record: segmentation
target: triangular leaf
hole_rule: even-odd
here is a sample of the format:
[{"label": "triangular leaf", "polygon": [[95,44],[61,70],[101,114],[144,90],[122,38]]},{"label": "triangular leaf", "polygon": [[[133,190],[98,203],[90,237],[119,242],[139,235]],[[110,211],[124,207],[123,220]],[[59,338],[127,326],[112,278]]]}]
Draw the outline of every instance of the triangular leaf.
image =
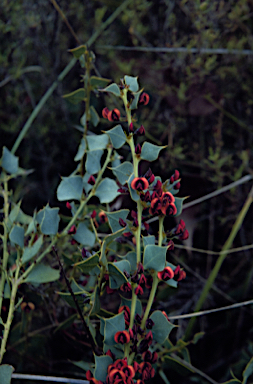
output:
[{"label": "triangular leaf", "polygon": [[129,210],[127,209],[123,209],[118,211],[112,212],[106,212],[106,216],[107,216],[109,221],[109,225],[113,233],[118,231],[118,230],[122,229],[122,227],[119,223],[119,219],[121,219],[125,221],[127,216],[128,216]]},{"label": "triangular leaf", "polygon": [[95,354],[95,366],[94,375],[95,379],[104,382],[106,381],[108,366],[113,363],[113,361],[111,357],[107,355],[101,356],[96,356]]},{"label": "triangular leaf", "polygon": [[58,228],[60,220],[59,213],[58,215],[59,209],[60,208],[50,208],[48,204],[43,210],[43,216],[40,225],[41,232],[46,235],[54,235],[58,232]]},{"label": "triangular leaf", "polygon": [[74,200],[80,200],[82,196],[83,190],[83,181],[81,176],[70,176],[68,177],[63,177],[57,189],[57,197],[59,201]]},{"label": "triangular leaf", "polygon": [[79,59],[81,55],[83,55],[86,51],[87,49],[85,45],[81,45],[77,47],[69,50],[73,55],[76,59]]},{"label": "triangular leaf", "polygon": [[[110,288],[115,289],[121,288],[120,287],[121,285],[127,282],[127,278],[126,277],[117,266],[117,263],[108,263],[109,278],[109,282]],[[129,265],[129,271],[130,269],[130,263],[128,263]]]},{"label": "triangular leaf", "polygon": [[93,175],[99,172],[101,168],[101,166],[100,161],[103,154],[103,150],[93,150],[95,151],[90,151],[87,153],[87,157],[85,165],[86,171],[91,175]]},{"label": "triangular leaf", "polygon": [[109,178],[104,178],[99,184],[96,190],[95,195],[96,196],[99,198],[101,203],[109,203],[113,201],[120,193],[118,191],[118,186],[114,180]]},{"label": "triangular leaf", "polygon": [[73,265],[77,267],[85,274],[87,274],[95,268],[99,263],[99,257],[97,253],[87,259],[78,263],[77,263]]},{"label": "triangular leaf", "polygon": [[25,247],[24,250],[21,260],[22,264],[26,263],[28,261],[34,257],[38,252],[43,243],[43,236],[40,236],[34,244],[30,247]]},{"label": "triangular leaf", "polygon": [[9,384],[11,383],[11,379],[13,371],[14,371],[14,367],[10,365],[4,364],[0,366],[0,383],[3,384]]},{"label": "triangular leaf", "polygon": [[253,372],[253,357],[252,357],[249,362],[246,366],[243,372],[243,379],[242,384],[246,384],[249,377]]},{"label": "triangular leaf", "polygon": [[125,330],[125,323],[124,314],[122,311],[121,313],[114,316],[108,319],[109,318],[104,318],[104,343],[108,345],[115,345],[116,343],[114,339],[116,332]]},{"label": "triangular leaf", "polygon": [[108,92],[113,94],[117,96],[120,96],[121,94],[120,89],[116,83],[114,83],[110,85],[102,90],[100,91],[107,92]]},{"label": "triangular leaf", "polygon": [[108,137],[106,134],[103,134],[99,135],[93,135],[87,136],[87,140],[89,149],[89,151],[100,150],[104,150],[106,147],[108,143]]},{"label": "triangular leaf", "polygon": [[149,161],[153,161],[157,159],[160,151],[164,148],[166,148],[166,146],[159,146],[152,144],[148,142],[144,142],[144,143],[141,150],[141,156],[140,154],[141,159]]},{"label": "triangular leaf", "polygon": [[102,88],[106,86],[111,80],[109,79],[93,76],[91,76],[90,79],[90,84],[93,89],[98,88]]},{"label": "triangular leaf", "polygon": [[127,181],[133,172],[133,167],[132,163],[128,162],[124,162],[117,167],[116,168],[112,168],[112,171],[117,178],[120,183],[120,184],[124,185]]},{"label": "triangular leaf", "polygon": [[86,143],[84,139],[85,138],[82,138],[80,144],[78,148],[77,154],[75,156],[74,161],[80,161],[83,157],[86,151]]},{"label": "triangular leaf", "polygon": [[171,331],[175,326],[171,323],[168,320],[164,314],[160,311],[154,311],[151,315],[150,317],[154,323],[154,325],[152,328],[152,332],[154,340],[161,344],[165,343],[164,342],[168,337]]},{"label": "triangular leaf", "polygon": [[88,228],[85,222],[82,222],[78,224],[77,230],[73,237],[76,241],[85,246],[87,246],[91,247],[94,245],[95,241],[95,234],[91,231]]},{"label": "triangular leaf", "polygon": [[144,255],[143,266],[145,270],[149,269],[153,269],[156,271],[161,271],[165,268],[166,256],[167,247],[162,247],[155,245],[147,245],[144,249]]},{"label": "triangular leaf", "polygon": [[133,92],[137,92],[139,90],[138,77],[134,77],[126,75],[124,76],[125,84],[129,86],[129,90]]},{"label": "triangular leaf", "polygon": [[9,235],[10,240],[15,244],[20,246],[22,249],[24,246],[24,228],[19,226],[15,225],[12,229]]},{"label": "triangular leaf", "polygon": [[84,88],[80,88],[76,90],[63,96],[63,98],[67,99],[70,103],[74,104],[78,104],[79,102],[84,101],[86,96],[86,92]]},{"label": "triangular leaf", "polygon": [[122,147],[125,144],[126,140],[126,136],[120,124],[119,124],[110,130],[106,131],[106,134],[108,134],[112,143],[113,147],[117,149]]},{"label": "triangular leaf", "polygon": [[14,174],[18,172],[19,160],[19,158],[14,155],[4,146],[1,160],[1,165],[2,167],[7,173]]}]

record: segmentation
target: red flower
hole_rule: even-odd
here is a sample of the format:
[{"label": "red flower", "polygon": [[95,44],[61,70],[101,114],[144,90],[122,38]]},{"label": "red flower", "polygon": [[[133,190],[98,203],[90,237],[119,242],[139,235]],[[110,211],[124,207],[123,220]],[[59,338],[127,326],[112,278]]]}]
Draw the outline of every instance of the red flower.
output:
[{"label": "red flower", "polygon": [[130,335],[128,331],[120,331],[116,332],[116,333],[114,337],[115,342],[118,343],[122,344],[126,344],[130,342]]},{"label": "red flower", "polygon": [[137,177],[132,180],[131,185],[132,189],[136,190],[136,191],[140,192],[147,189],[149,186],[148,180],[146,178],[142,177]]},{"label": "red flower", "polygon": [[139,100],[139,105],[147,105],[149,102],[149,95],[145,92],[144,92],[140,95]]},{"label": "red flower", "polygon": [[133,123],[132,121],[129,126],[129,133],[133,133],[134,132],[134,128]]},{"label": "red flower", "polygon": [[143,289],[139,284],[135,289],[135,294],[138,295],[142,295],[143,293]]},{"label": "red flower", "polygon": [[94,185],[96,180],[95,179],[93,175],[91,175],[88,180],[88,184],[93,185]]},{"label": "red flower", "polygon": [[151,204],[149,211],[150,214],[152,215],[157,214],[161,214],[162,203],[161,202],[160,198],[156,197],[157,198],[152,199]]},{"label": "red flower", "polygon": [[128,282],[123,284],[122,284],[120,288],[121,291],[126,292],[130,292],[132,291],[132,287],[130,283]]},{"label": "red flower", "polygon": [[142,375],[142,380],[145,380],[143,381],[153,378],[155,375],[155,371],[151,364],[148,362],[142,362],[140,365],[139,371]]},{"label": "red flower", "polygon": [[167,266],[168,267],[165,267],[163,271],[159,272],[158,273],[157,275],[160,280],[166,281],[173,278],[174,277],[174,273],[171,267]]},{"label": "red flower", "polygon": [[114,109],[111,111],[109,111],[107,117],[109,121],[119,121],[120,117],[120,112],[119,110],[115,108],[116,109]]},{"label": "red flower", "polygon": [[124,311],[124,316],[125,322],[128,326],[130,322],[130,308],[128,306],[124,305],[125,306],[121,306],[118,311],[118,313],[120,313]]},{"label": "red flower", "polygon": [[100,218],[101,223],[104,223],[108,221],[108,219],[104,211],[102,211],[98,214],[99,220]]},{"label": "red flower", "polygon": [[68,232],[68,234],[76,234],[76,229],[75,225],[72,225]]},{"label": "red flower", "polygon": [[106,120],[108,117],[109,109],[106,107],[102,110],[102,115]]},{"label": "red flower", "polygon": [[145,129],[143,125],[142,125],[136,130],[136,134],[140,136],[145,135]]},{"label": "red flower", "polygon": [[186,278],[186,274],[184,270],[181,269],[179,265],[178,265],[175,270],[174,273],[174,278],[176,281],[180,281]]},{"label": "red flower", "polygon": [[168,216],[175,215],[177,213],[177,209],[174,203],[172,203],[168,205],[164,211],[164,215],[165,214]]}]

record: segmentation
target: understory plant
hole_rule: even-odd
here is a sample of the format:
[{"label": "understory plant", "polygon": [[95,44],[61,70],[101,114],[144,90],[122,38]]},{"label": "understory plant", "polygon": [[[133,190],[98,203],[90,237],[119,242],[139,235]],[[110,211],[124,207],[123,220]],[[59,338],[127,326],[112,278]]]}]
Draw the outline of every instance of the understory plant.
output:
[{"label": "understory plant", "polygon": [[[168,315],[156,301],[158,285],[165,285],[174,288],[183,283],[187,273],[179,266],[171,263],[170,256],[175,240],[185,240],[189,236],[183,220],[174,220],[181,214],[184,198],[176,196],[180,189],[180,172],[174,169],[168,181],[153,173],[150,163],[156,160],[164,148],[145,141],[145,128],[138,120],[138,110],[149,103],[149,95],[140,89],[137,77],[126,75],[119,82],[108,85],[109,80],[92,75],[94,56],[83,45],[71,51],[86,71],[82,79],[84,86],[65,96],[71,102],[85,101],[85,111],[81,119],[82,135],[75,159],[77,165],[71,175],[62,178],[57,189],[57,199],[65,204],[69,214],[62,216],[59,207],[51,208],[49,204],[31,217],[21,210],[21,202],[13,203],[10,180],[30,173],[19,167],[19,159],[4,146],[1,161],[1,194],[3,198],[1,244],[2,254],[0,290],[1,325],[3,330],[0,354],[0,364],[4,357],[15,310],[34,310],[33,304],[24,302],[21,289],[23,284],[36,286],[61,279],[66,282],[65,289],[56,293],[77,311],[70,319],[72,323],[81,321],[91,350],[90,361],[84,362],[87,380],[95,384],[142,384],[159,374],[164,381],[169,383],[164,371],[171,363],[192,372],[187,346],[197,342],[202,333],[195,335],[191,341],[178,340],[174,345],[168,338],[174,326],[169,320]],[[96,128],[101,118],[90,102],[91,91],[98,95],[106,95],[106,104],[102,112],[105,129],[96,135],[91,127]],[[12,366],[0,366],[6,370],[6,383],[10,382]],[[53,268],[49,262],[57,261],[59,268]],[[108,302],[114,303],[113,309],[108,309]],[[3,306],[3,300],[9,304]]]}]

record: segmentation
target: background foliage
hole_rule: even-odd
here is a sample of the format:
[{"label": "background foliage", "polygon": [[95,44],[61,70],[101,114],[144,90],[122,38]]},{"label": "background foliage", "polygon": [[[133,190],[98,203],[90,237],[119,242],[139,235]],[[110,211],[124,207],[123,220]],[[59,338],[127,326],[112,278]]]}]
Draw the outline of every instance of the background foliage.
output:
[{"label": "background foliage", "polygon": [[[158,1],[132,0],[112,23],[104,30],[90,47],[96,56],[97,74],[117,82],[125,74],[139,77],[140,83],[150,95],[151,103],[139,113],[138,119],[144,124],[148,138],[155,144],[167,146],[152,170],[166,179],[178,168],[182,175],[182,196],[190,195],[188,202],[252,173],[252,148],[253,144],[252,113],[253,93],[252,52],[230,53],[226,49],[253,50],[253,28],[252,24],[253,4],[251,0],[212,1],[162,0]],[[29,1],[23,0],[3,0],[0,6],[0,30],[2,38],[0,44],[0,98],[1,142],[10,150],[20,130],[41,98],[72,58],[68,50],[86,42],[123,2],[112,0],[85,2],[60,0],[58,4],[76,34],[78,42],[53,4],[48,0]],[[77,63],[56,89],[36,118],[17,152],[21,159],[21,166],[35,171],[14,185],[14,197],[16,201],[23,197],[22,209],[29,214],[49,203],[60,208],[62,214],[66,214],[65,204],[57,202],[56,189],[61,176],[66,176],[75,169],[74,157],[80,136],[79,128],[85,105],[70,103],[61,96],[79,88],[82,70]],[[29,314],[20,313],[16,315],[6,360],[13,363],[19,372],[63,373],[78,370],[65,361],[85,359],[85,344],[82,340],[82,329],[71,327],[52,334],[53,324],[64,321],[72,311],[55,293],[64,282],[35,286],[33,291],[24,292],[25,300],[34,302],[36,310]],[[205,331],[205,336],[190,349],[192,364],[218,381],[229,379],[230,368],[240,379],[243,368],[252,355],[252,310],[248,307],[204,316],[197,321],[196,331]],[[217,251],[221,249],[246,198],[250,188],[248,183],[185,211],[185,223],[191,234],[188,244],[197,248]],[[169,288],[159,291],[165,307],[174,315],[191,312],[204,285],[200,279],[208,276],[217,257],[176,248],[172,256],[185,264],[187,277],[176,294]],[[252,250],[232,254],[227,257],[215,282],[217,290],[211,292],[205,304],[206,309],[227,305],[234,301],[243,301],[252,298]],[[234,248],[252,243],[252,207],[234,243]],[[106,101],[102,95],[92,95],[92,104],[101,113]],[[175,322],[181,326],[171,333],[175,340],[183,335],[188,319]],[[197,52],[165,52],[170,47],[198,48]],[[190,382],[174,372],[167,372],[170,382]],[[202,52],[206,48],[224,48],[223,54]],[[107,125],[104,120],[94,129],[97,133]],[[107,99],[106,106],[114,108],[113,100]],[[123,200],[119,202],[123,208],[129,203]],[[204,382],[202,378],[195,378],[196,382]],[[108,309],[113,304],[108,301]]]}]

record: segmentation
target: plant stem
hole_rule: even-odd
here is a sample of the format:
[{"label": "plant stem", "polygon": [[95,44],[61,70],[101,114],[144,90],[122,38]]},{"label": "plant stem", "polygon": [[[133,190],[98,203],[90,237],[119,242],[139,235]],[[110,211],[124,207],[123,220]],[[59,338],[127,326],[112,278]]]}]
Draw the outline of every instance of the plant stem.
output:
[{"label": "plant stem", "polygon": [[[194,309],[194,312],[198,312],[201,308],[206,299],[207,296],[212,286],[214,281],[216,278],[222,264],[228,254],[224,252],[230,249],[236,236],[242,225],[244,219],[248,211],[250,206],[253,201],[253,187],[252,187],[246,200],[233,226],[229,236],[223,247],[214,267],[210,274],[202,291],[199,299]],[[188,340],[191,335],[192,329],[196,321],[196,317],[192,317],[187,326],[184,337],[185,340]]]}]

